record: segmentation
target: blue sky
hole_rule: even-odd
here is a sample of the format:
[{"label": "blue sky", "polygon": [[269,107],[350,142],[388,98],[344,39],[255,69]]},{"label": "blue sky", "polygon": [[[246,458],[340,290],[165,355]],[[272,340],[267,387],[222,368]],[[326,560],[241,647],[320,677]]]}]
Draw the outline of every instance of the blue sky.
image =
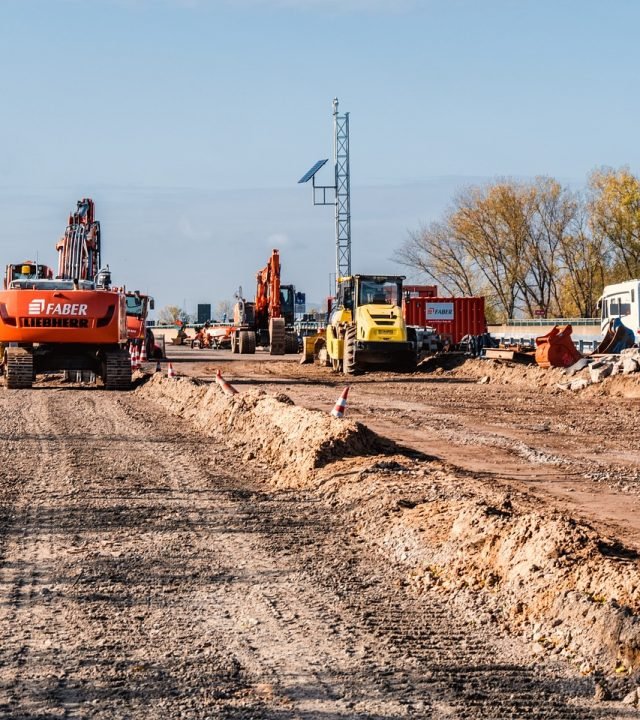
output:
[{"label": "blue sky", "polygon": [[310,189],[295,182],[315,160],[331,156],[333,96],[350,115],[354,272],[404,272],[391,258],[409,231],[439,216],[458,187],[496,177],[546,174],[579,185],[597,165],[640,167],[636,135],[640,106],[638,91],[640,3],[633,1],[555,0],[59,0],[0,0],[0,159],[0,264],[34,255],[55,265],[54,245],[77,198],[93,196],[104,233],[104,253],[117,281],[152,292],[163,305],[229,300],[240,284],[250,296],[256,270],[264,265],[273,246],[281,250],[284,277],[317,302],[324,298],[335,263],[332,209],[312,207]]}]

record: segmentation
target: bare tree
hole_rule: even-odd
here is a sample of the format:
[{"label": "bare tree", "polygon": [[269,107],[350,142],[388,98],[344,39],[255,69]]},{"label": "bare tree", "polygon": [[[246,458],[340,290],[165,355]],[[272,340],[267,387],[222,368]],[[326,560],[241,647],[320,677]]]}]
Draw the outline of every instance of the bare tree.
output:
[{"label": "bare tree", "polygon": [[220,300],[216,306],[216,310],[218,319],[224,321],[232,319],[233,315],[233,303],[228,300]]},{"label": "bare tree", "polygon": [[517,306],[522,278],[525,272],[526,260],[527,222],[521,188],[513,183],[502,182],[485,188],[472,188],[465,191],[456,198],[456,209],[451,216],[451,225],[456,238],[472,262],[473,271],[478,273],[484,280],[484,284],[490,288],[500,314],[505,317],[513,317]]},{"label": "bare tree", "polygon": [[474,295],[478,290],[477,276],[473,271],[473,261],[466,253],[464,248],[454,235],[448,222],[434,223],[410,234],[398,251],[397,258],[399,262],[411,268],[419,270],[426,278],[434,281],[448,293],[455,295]]},{"label": "bare tree", "polygon": [[605,282],[640,275],[640,181],[627,170],[594,172],[591,176],[588,201],[550,177],[541,177],[530,183],[502,180],[491,185],[467,188],[454,199],[453,207],[443,219],[411,233],[398,251],[400,262],[421,272],[449,292],[457,295],[483,294],[489,312],[496,318],[513,317],[523,311],[532,317],[539,307],[556,316],[594,316],[597,299]]},{"label": "bare tree", "polygon": [[578,203],[576,197],[552,178],[542,177],[536,180],[534,184],[524,189],[526,199],[527,235],[526,245],[527,271],[520,281],[520,289],[529,315],[533,316],[537,307],[563,316],[562,300],[559,291],[560,270],[559,266],[561,247],[578,210]]}]

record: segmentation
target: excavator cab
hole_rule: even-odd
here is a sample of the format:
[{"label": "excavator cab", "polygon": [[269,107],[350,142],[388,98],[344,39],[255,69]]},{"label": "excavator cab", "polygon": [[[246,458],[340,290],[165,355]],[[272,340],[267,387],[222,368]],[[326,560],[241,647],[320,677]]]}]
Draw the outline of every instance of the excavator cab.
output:
[{"label": "excavator cab", "polygon": [[24,261],[26,262],[15,264],[11,264],[6,267],[4,289],[7,289],[14,280],[31,280],[52,279],[53,273],[51,269],[47,266],[36,263],[32,261]]},{"label": "excavator cab", "polygon": [[280,290],[280,297],[281,315],[285,321],[285,326],[289,327],[293,326],[295,318],[295,289],[293,285],[281,285]]}]

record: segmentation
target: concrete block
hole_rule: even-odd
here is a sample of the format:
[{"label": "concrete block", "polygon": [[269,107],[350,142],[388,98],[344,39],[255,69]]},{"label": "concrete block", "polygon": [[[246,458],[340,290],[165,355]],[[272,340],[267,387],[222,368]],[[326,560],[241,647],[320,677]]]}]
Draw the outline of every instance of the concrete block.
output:
[{"label": "concrete block", "polygon": [[572,381],[569,386],[569,389],[573,391],[577,391],[581,390],[585,388],[591,384],[590,380],[586,378],[579,378]]},{"label": "concrete block", "polygon": [[605,364],[598,364],[598,366],[590,366],[590,377],[592,383],[598,383],[603,381],[604,379],[612,374],[613,367],[613,363],[609,363]]}]

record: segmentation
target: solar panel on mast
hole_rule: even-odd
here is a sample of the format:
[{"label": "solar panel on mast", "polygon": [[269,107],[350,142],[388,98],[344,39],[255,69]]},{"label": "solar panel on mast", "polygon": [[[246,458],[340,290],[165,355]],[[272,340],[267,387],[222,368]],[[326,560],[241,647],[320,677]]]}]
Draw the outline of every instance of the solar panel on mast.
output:
[{"label": "solar panel on mast", "polygon": [[334,205],[335,209],[336,272],[336,278],[351,276],[351,228],[350,205],[350,174],[349,151],[349,113],[338,115],[338,100],[336,97],[333,102],[334,134],[334,185],[316,185],[315,176],[328,160],[319,160],[306,172],[298,182],[305,183],[312,179],[314,205]]}]

